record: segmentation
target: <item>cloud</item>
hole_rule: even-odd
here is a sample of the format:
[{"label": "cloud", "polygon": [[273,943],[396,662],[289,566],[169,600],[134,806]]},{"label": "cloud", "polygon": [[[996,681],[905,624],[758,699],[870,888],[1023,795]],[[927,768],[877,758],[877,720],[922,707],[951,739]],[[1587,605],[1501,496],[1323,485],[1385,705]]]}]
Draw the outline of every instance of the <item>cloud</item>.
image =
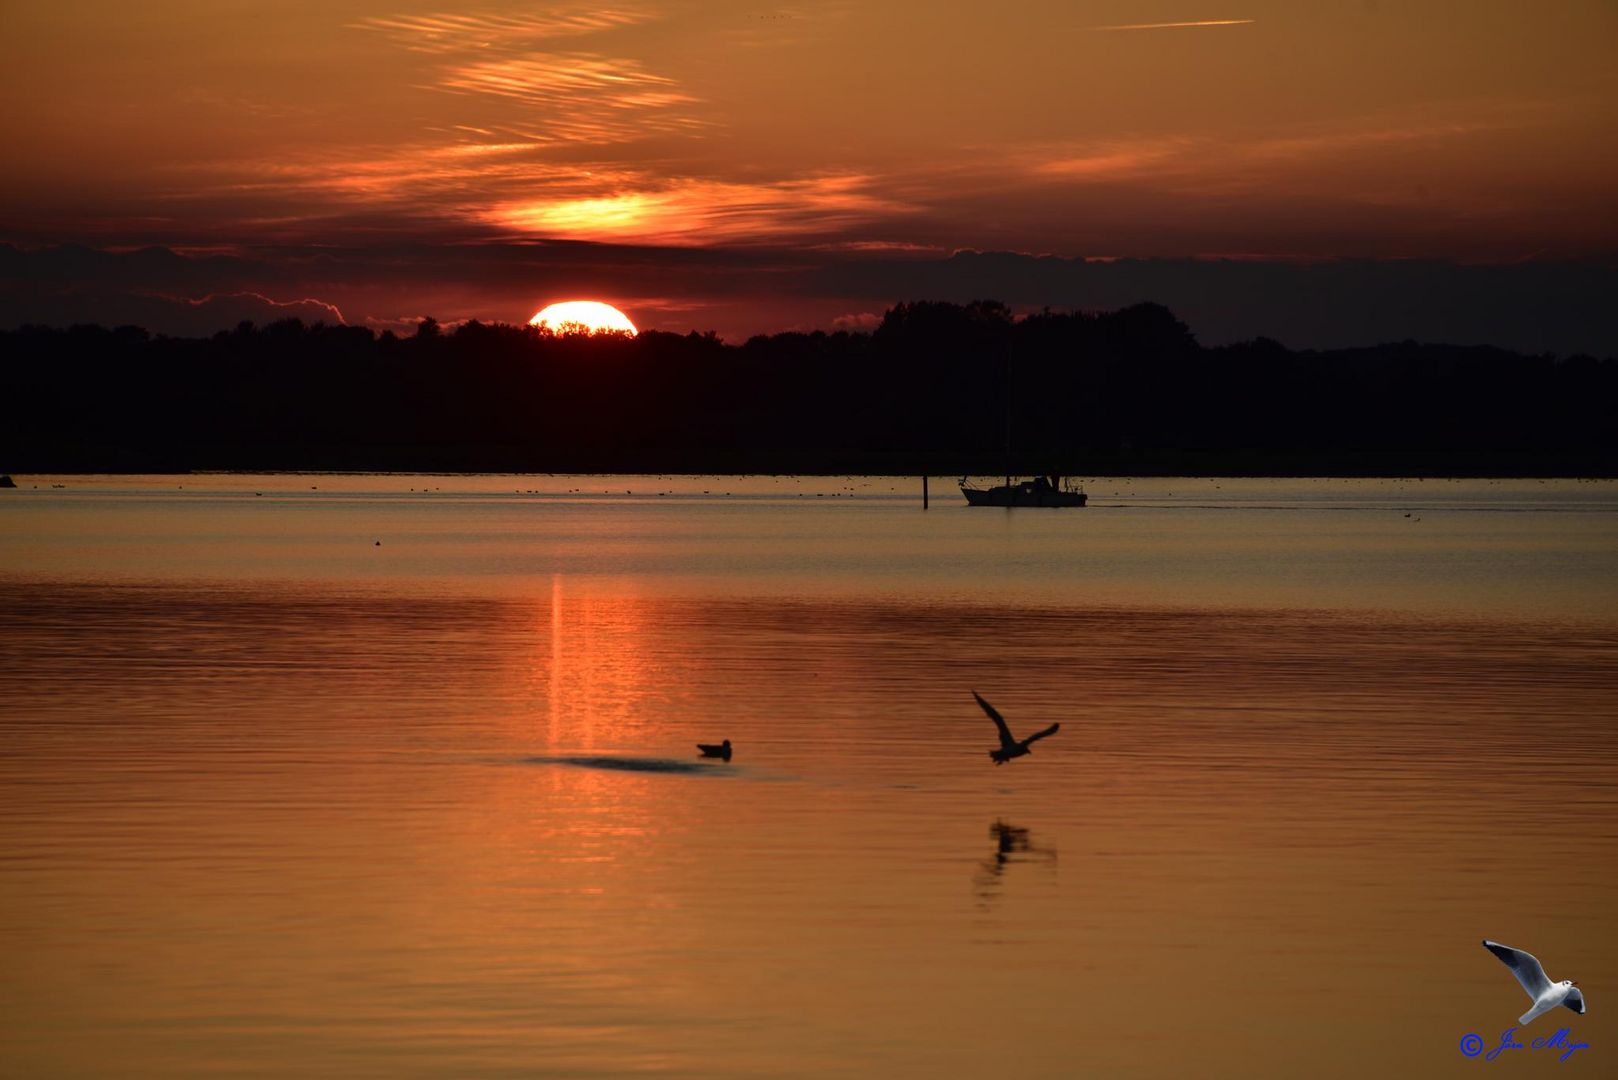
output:
[{"label": "cloud", "polygon": [[295,317],[307,323],[345,324],[342,312],[333,304],[312,298],[278,301],[257,292],[222,293],[190,298],[151,293],[85,289],[49,291],[0,288],[0,328],[11,328],[29,323],[63,326],[92,322],[107,326],[139,325],[155,333],[178,337],[206,336],[244,321],[261,324]]},{"label": "cloud", "polygon": [[540,237],[700,245],[786,239],[797,235],[834,233],[883,213],[901,213],[903,207],[871,194],[869,176],[839,175],[764,183],[746,183],[687,178],[661,182],[650,176],[623,173],[607,179],[618,181],[595,192],[512,201],[492,208],[489,219],[510,229]]},{"label": "cloud", "polygon": [[[823,47],[854,71],[905,20],[864,10],[856,27],[845,4],[832,16],[728,5],[648,8],[622,1],[598,11],[568,3],[495,14],[395,14],[358,22],[339,44],[376,64],[377,101],[388,105],[387,124],[345,127],[316,111],[307,126],[323,134],[248,140],[224,152],[172,157],[109,197],[0,213],[0,235],[36,243],[68,238],[97,243],[352,243],[397,237],[464,243],[553,238],[689,246],[740,243],[873,252],[886,245],[927,255],[970,245],[1082,255],[1176,255],[1236,251],[1323,255],[1492,257],[1544,248],[1563,255],[1611,249],[1611,188],[1594,169],[1565,169],[1553,193],[1540,178],[1570,135],[1551,108],[1532,114],[1524,102],[1460,96],[1367,105],[1365,111],[1302,110],[1286,123],[1240,109],[1216,113],[1216,93],[1181,116],[1077,107],[1025,124],[1027,109],[995,125],[947,116],[959,79],[928,109],[912,84],[892,99],[912,106],[902,112],[863,100],[859,79],[799,79]],[[724,52],[728,64],[711,64],[713,41],[738,23],[789,39],[803,23],[837,29],[837,41],[782,58]],[[804,85],[827,93],[831,114],[779,99]],[[755,102],[737,100],[736,72],[769,73]],[[1203,19],[1193,25],[1247,24],[1237,19]],[[1141,21],[1118,28],[1182,25]]]},{"label": "cloud", "polygon": [[1221,137],[1169,134],[1117,140],[1032,144],[1010,150],[1005,157],[1013,180],[1020,176],[1040,181],[1137,179],[1155,186],[1177,190],[1225,190],[1239,184],[1274,182],[1279,171],[1321,165],[1339,167],[1355,159],[1417,144],[1426,146],[1461,140],[1522,124],[1528,117],[1503,112],[1487,122],[1449,117],[1436,110],[1420,110],[1396,115],[1368,116],[1333,125],[1301,125],[1288,129]]},{"label": "cloud", "polygon": [[561,51],[533,48],[537,44],[560,38],[602,34],[656,18],[650,11],[635,8],[595,9],[573,7],[520,15],[468,14],[399,15],[361,20],[350,27],[381,33],[396,44],[440,61],[426,77],[429,89],[478,100],[481,114],[449,127],[459,140],[477,134],[492,140],[515,134],[528,144],[615,144],[661,135],[689,134],[709,125],[689,109],[700,101],[679,87],[672,78],[647,70],[640,60],[592,51]]},{"label": "cloud", "polygon": [[[1320,255],[1503,255],[1543,246],[1568,253],[1589,250],[1596,242],[1583,224],[1558,236],[1541,228],[1527,246],[1476,224],[1512,191],[1480,170],[1436,200],[1425,195],[1445,179],[1430,174],[1439,146],[1446,162],[1482,153],[1492,133],[1531,126],[1537,114],[1505,109],[1485,121],[1440,106],[1214,138],[1172,133],[1086,141],[1056,140],[964,149],[948,164],[800,175],[682,173],[679,158],[633,164],[578,145],[640,132],[642,105],[627,105],[608,121],[552,119],[545,130],[472,124],[444,127],[445,140],[277,155],[176,172],[180,194],[167,201],[192,224],[192,238],[302,241],[318,233],[327,243],[388,236],[467,242],[547,238],[686,246],[737,243],[799,244],[817,250],[942,252],[962,246],[1037,248],[1068,255],[1179,254],[1236,251]],[[535,79],[611,80],[603,70],[565,74],[547,67]],[[579,140],[565,157],[556,151],[568,139]],[[679,127],[678,110],[659,115]]]},{"label": "cloud", "polygon": [[158,296],[154,299],[172,302],[190,309],[196,315],[199,322],[215,322],[221,318],[234,317],[237,322],[243,318],[267,318],[274,319],[299,318],[307,322],[322,322],[344,325],[345,321],[341,312],[335,305],[312,297],[279,302],[257,292],[239,292],[227,294],[212,294],[195,300],[181,297]]},{"label": "cloud", "polygon": [[859,312],[834,317],[830,322],[831,329],[835,331],[846,331],[856,333],[868,333],[876,329],[881,323],[883,318],[881,314],[873,312]]},{"label": "cloud", "polygon": [[679,110],[698,103],[698,99],[678,88],[673,79],[644,70],[639,61],[590,53],[534,53],[454,65],[440,75],[436,87],[450,93],[479,94],[543,111],[543,123],[529,121],[506,129],[521,132],[532,142],[569,142],[599,145],[641,139],[653,134],[690,133],[706,125],[700,118]]},{"label": "cloud", "polygon": [[515,58],[475,63],[454,68],[439,84],[447,88],[486,93],[541,105],[569,104],[581,96],[610,92],[606,100],[623,109],[646,103],[656,104],[692,101],[691,97],[668,90],[674,80],[643,71],[638,61],[612,58],[587,53],[534,53]]},{"label": "cloud", "polygon": [[369,17],[350,24],[350,28],[376,32],[412,51],[436,54],[530,43],[537,40],[593,34],[650,20],[654,17],[649,11],[631,9],[558,8],[524,15],[469,14],[445,13]]},{"label": "cloud", "polygon": [[[429,316],[417,314],[386,317],[376,317],[368,316],[360,320],[360,323],[378,334],[391,331],[397,336],[409,336],[415,333],[417,327]],[[451,329],[458,325],[458,321],[447,321],[436,320],[444,328]]]},{"label": "cloud", "polygon": [[[520,238],[693,245],[820,240],[841,237],[879,219],[900,222],[915,209],[898,198],[877,195],[882,178],[864,173],[831,173],[765,180],[729,180],[588,160],[561,163],[546,157],[542,144],[516,143],[368,148],[345,160],[284,157],[234,165],[210,182],[211,200],[221,223],[234,223],[236,235],[294,236],[317,227],[326,239],[388,232],[398,236],[473,242]],[[855,237],[852,245],[937,251],[938,247],[899,240],[869,241]],[[203,198],[189,200],[193,221],[205,221]],[[258,211],[250,217],[239,210],[249,204]]]},{"label": "cloud", "polygon": [[[29,242],[354,245],[407,239],[466,244],[556,238],[696,247],[735,243],[878,255],[885,245],[921,257],[968,246],[1091,256],[1258,252],[1311,255],[1497,257],[1543,248],[1559,255],[1615,251],[1614,156],[1599,135],[1609,111],[1587,19],[1557,22],[1568,57],[1534,36],[1546,21],[1515,15],[1459,42],[1444,20],[1387,16],[1373,24],[1345,12],[1283,20],[1205,5],[1013,5],[984,19],[929,5],[775,0],[472,0],[381,0],[298,6],[268,21],[153,19],[134,43],[117,20],[40,16],[60,40],[18,54],[38,100],[16,116],[0,237]],[[1275,63],[1234,62],[1228,47],[1278,33]],[[1545,45],[1502,67],[1495,46],[1511,37]],[[1369,69],[1364,46],[1373,40],[1394,49]],[[1135,23],[1091,25],[1094,18],[1133,14]],[[351,318],[390,312],[344,306]]]},{"label": "cloud", "polygon": [[1192,140],[1177,138],[1160,138],[1132,143],[1108,143],[1084,148],[1078,152],[1060,151],[1053,158],[1037,154],[1028,166],[1030,172],[1036,177],[1066,179],[1097,179],[1153,173],[1160,175],[1163,164],[1183,158]]},{"label": "cloud", "polygon": [[809,245],[810,250],[827,251],[860,252],[904,252],[937,255],[947,253],[946,249],[937,244],[923,244],[905,241],[868,239],[840,241]]}]

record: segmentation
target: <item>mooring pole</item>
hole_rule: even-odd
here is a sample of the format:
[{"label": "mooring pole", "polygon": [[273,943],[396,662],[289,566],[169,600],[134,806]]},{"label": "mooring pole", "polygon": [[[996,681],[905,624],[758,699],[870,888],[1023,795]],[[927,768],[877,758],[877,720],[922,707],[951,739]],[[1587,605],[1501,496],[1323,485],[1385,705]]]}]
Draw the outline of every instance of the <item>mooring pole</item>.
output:
[{"label": "mooring pole", "polygon": [[923,477],[923,506],[924,510],[928,508],[929,503],[928,488],[928,478],[925,474]]}]

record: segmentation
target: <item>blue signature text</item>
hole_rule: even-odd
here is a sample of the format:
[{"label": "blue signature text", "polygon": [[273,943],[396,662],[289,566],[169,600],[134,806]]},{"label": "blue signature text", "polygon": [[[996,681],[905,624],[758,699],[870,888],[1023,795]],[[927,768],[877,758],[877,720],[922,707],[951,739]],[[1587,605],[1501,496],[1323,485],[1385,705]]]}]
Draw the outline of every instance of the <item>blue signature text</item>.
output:
[{"label": "blue signature text", "polygon": [[1473,1032],[1462,1037],[1460,1045],[1462,1055],[1473,1058],[1482,1053],[1485,1061],[1492,1061],[1508,1050],[1531,1048],[1537,1050],[1563,1050],[1558,1060],[1565,1061],[1577,1051],[1588,1048],[1588,1043],[1574,1041],[1571,1031],[1565,1028],[1558,1030],[1554,1035],[1538,1037],[1526,1045],[1513,1037],[1518,1029],[1514,1027],[1503,1032],[1498,1046],[1484,1053],[1484,1040]]}]

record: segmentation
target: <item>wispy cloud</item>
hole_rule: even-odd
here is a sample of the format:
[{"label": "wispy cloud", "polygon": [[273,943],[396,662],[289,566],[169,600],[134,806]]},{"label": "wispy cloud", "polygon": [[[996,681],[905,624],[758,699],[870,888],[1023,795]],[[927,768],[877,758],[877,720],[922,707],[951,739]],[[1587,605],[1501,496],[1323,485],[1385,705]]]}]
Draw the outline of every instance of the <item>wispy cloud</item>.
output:
[{"label": "wispy cloud", "polygon": [[258,292],[244,291],[227,294],[212,294],[196,299],[158,294],[163,299],[195,308],[206,308],[217,309],[245,302],[251,305],[261,305],[279,317],[298,317],[342,324],[346,322],[338,306],[317,298],[304,298],[286,301],[277,301]]},{"label": "wispy cloud", "polygon": [[1501,116],[1486,122],[1432,108],[1364,117],[1330,126],[1306,126],[1290,130],[1222,136],[1167,134],[1106,141],[1029,144],[1007,152],[1001,161],[1011,177],[1040,184],[1141,183],[1161,188],[1207,192],[1242,189],[1271,182],[1284,175],[1349,168],[1413,146],[1459,145],[1461,141],[1510,126],[1530,123],[1533,115]]},{"label": "wispy cloud", "polygon": [[587,53],[533,53],[454,66],[443,72],[437,87],[451,93],[483,95],[545,110],[543,116],[516,129],[531,141],[604,143],[623,141],[652,134],[690,131],[702,126],[701,120],[678,111],[699,101],[681,90],[672,79],[645,70],[638,61]]},{"label": "wispy cloud", "polygon": [[1102,180],[1141,174],[1180,157],[1189,147],[1191,140],[1171,136],[1127,142],[1114,142],[1088,146],[1081,149],[1059,148],[1045,156],[1035,154],[1028,170],[1038,177],[1067,180]]},{"label": "wispy cloud", "polygon": [[1250,25],[1257,21],[1253,19],[1222,19],[1218,20],[1204,20],[1152,23],[1108,25],[1084,28],[1092,32],[1141,31],[1149,30],[1226,27]]},{"label": "wispy cloud", "polygon": [[512,137],[533,145],[620,143],[653,136],[695,133],[709,125],[693,112],[700,102],[668,77],[649,70],[639,60],[599,52],[534,48],[553,39],[607,34],[658,17],[651,11],[634,7],[592,9],[574,6],[519,15],[475,14],[398,15],[361,20],[350,27],[380,33],[404,48],[433,57],[418,86],[483,102],[475,114],[446,128],[460,141],[484,141],[499,149]]},{"label": "wispy cloud", "polygon": [[411,144],[368,147],[340,160],[325,154],[246,161],[220,167],[233,179],[210,189],[214,193],[293,206],[306,218],[317,219],[363,210],[395,214],[409,220],[425,215],[460,221],[477,218],[479,208],[508,196],[512,190],[577,181],[590,175],[587,170],[543,161],[538,155],[543,148],[529,142],[496,144]]},{"label": "wispy cloud", "polygon": [[468,14],[444,13],[371,17],[349,24],[351,28],[377,32],[411,51],[430,53],[447,53],[496,47],[527,46],[538,40],[587,35],[647,21],[654,17],[647,11],[632,9],[613,9],[563,8],[527,15]]}]

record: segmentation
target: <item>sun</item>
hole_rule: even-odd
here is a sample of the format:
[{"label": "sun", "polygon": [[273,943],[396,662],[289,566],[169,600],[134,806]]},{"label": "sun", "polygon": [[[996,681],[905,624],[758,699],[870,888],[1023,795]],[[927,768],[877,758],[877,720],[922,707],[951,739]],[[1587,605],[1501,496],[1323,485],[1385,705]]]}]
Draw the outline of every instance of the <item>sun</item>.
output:
[{"label": "sun", "polygon": [[550,304],[531,318],[530,325],[546,327],[557,333],[579,332],[589,334],[608,332],[636,335],[638,330],[631,320],[619,310],[611,305],[597,301],[575,300]]}]

